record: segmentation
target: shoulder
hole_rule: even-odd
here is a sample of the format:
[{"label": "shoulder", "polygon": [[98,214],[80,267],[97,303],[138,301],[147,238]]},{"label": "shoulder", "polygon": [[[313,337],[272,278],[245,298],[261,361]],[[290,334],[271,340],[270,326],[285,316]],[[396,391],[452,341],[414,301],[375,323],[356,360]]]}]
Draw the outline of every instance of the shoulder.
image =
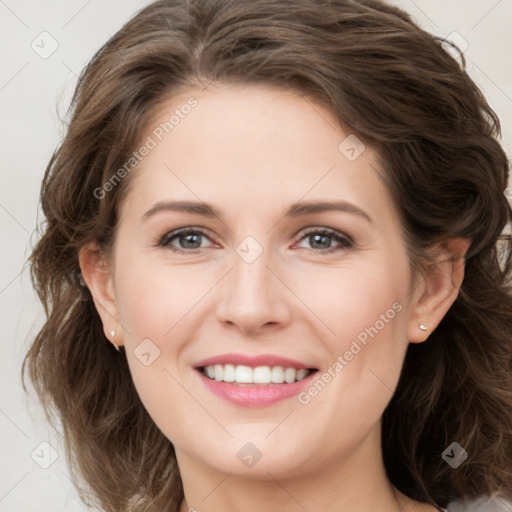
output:
[{"label": "shoulder", "polygon": [[446,512],[512,512],[512,502],[495,497],[481,497],[475,500],[459,502],[453,502],[448,505]]}]

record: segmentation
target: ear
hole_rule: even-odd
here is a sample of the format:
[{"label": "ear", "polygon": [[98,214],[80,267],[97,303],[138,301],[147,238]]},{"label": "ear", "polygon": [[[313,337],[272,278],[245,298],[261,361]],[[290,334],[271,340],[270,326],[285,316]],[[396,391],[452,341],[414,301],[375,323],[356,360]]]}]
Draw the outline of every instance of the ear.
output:
[{"label": "ear", "polygon": [[[103,253],[96,242],[90,242],[81,249],[79,253],[79,263],[84,280],[93,297],[94,303],[102,322],[104,331],[106,338],[116,345],[122,345],[122,335],[118,320],[119,316],[118,311],[113,283],[113,274]],[[112,331],[116,332],[112,336]]]},{"label": "ear", "polygon": [[[441,321],[450,308],[457,297],[464,277],[465,255],[471,242],[463,238],[453,238],[448,241],[438,245],[434,248],[435,262],[427,271],[426,275],[414,289],[413,307],[410,319],[408,334],[410,342],[417,343],[425,341]],[[420,329],[421,324],[426,327],[426,330]]]}]

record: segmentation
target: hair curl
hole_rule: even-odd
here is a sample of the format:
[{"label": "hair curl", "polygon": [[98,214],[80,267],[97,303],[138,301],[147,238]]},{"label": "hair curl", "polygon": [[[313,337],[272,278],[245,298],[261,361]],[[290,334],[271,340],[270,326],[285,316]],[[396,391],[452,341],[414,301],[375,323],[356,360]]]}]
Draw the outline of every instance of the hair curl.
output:
[{"label": "hair curl", "polygon": [[[48,317],[25,357],[22,372],[23,380],[27,369],[51,422],[57,416],[63,431],[68,460],[83,501],[93,500],[106,511],[177,511],[184,494],[173,445],[156,427],[137,395],[126,360],[107,344],[90,292],[80,284],[78,252],[87,242],[97,240],[108,256],[116,231],[119,206],[134,178],[130,174],[99,201],[94,194],[130,157],[157,105],[175,93],[212,82],[269,84],[297,92],[329,107],[341,124],[378,152],[384,178],[400,210],[404,235],[413,268],[421,269],[429,246],[455,236],[471,239],[460,294],[427,343],[409,345],[397,390],[384,413],[382,427],[383,457],[391,482],[411,498],[444,507],[450,502],[498,492],[512,500],[512,295],[511,291],[512,239],[505,229],[510,226],[512,211],[504,193],[508,177],[508,160],[497,139],[501,123],[465,70],[442,46],[442,40],[420,29],[404,11],[377,0],[255,0],[247,3],[234,0],[161,0],[141,10],[98,51],[80,75],[70,108],[71,119],[65,137],[47,165],[41,190],[41,206],[46,219],[30,259],[32,280]],[[455,471],[442,460],[441,453],[454,440],[468,450],[469,458]]]}]

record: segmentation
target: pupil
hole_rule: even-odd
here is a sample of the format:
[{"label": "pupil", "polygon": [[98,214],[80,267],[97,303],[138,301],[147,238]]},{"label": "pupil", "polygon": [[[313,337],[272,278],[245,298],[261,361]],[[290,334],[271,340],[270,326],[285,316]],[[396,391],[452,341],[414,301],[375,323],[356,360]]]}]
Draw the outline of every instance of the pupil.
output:
[{"label": "pupil", "polygon": [[[313,235],[313,246],[314,248],[317,243],[317,242],[321,244],[322,243],[321,240],[324,239],[324,246],[326,243],[328,247],[328,242],[325,242],[325,239],[327,239],[330,237],[328,235],[316,234],[317,235]],[[322,248],[326,248],[324,247],[319,247]]]},{"label": "pupil", "polygon": [[[194,234],[188,234],[186,235],[182,235],[182,240],[185,240],[185,247],[189,248],[196,248],[199,246],[194,246],[194,242],[192,239],[196,238],[196,244],[198,239],[200,235]],[[187,244],[192,244],[192,247],[189,245]]]}]

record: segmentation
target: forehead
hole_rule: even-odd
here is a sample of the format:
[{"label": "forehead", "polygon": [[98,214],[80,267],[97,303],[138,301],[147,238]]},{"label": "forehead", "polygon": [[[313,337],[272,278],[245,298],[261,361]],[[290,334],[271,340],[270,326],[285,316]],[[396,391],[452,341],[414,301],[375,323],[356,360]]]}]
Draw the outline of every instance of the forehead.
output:
[{"label": "forehead", "polygon": [[388,192],[378,177],[379,171],[373,151],[340,125],[330,109],[292,91],[264,85],[217,85],[205,90],[191,89],[168,98],[155,109],[145,128],[142,140],[152,146],[135,170],[133,188],[126,201],[130,209],[140,210],[162,199],[202,200],[239,214],[257,215],[302,200],[345,200],[357,203],[363,208],[378,209],[394,209]]}]

